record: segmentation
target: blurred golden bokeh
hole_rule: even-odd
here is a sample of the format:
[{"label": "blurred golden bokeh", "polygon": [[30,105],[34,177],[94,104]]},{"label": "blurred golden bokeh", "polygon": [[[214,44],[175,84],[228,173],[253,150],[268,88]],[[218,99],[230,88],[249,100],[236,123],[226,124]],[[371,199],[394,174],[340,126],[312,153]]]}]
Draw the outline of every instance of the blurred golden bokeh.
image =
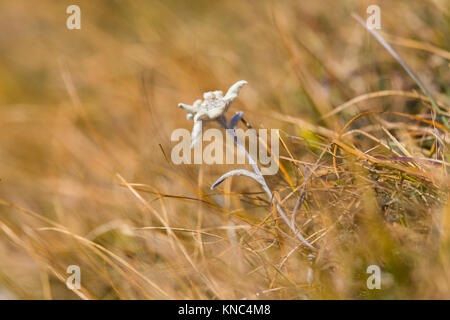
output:
[{"label": "blurred golden bokeh", "polygon": [[[429,100],[396,60],[352,17],[352,12],[367,18],[366,8],[376,1],[236,1],[194,1],[34,0],[0,1],[0,210],[0,299],[437,299],[450,298],[450,209],[447,197],[448,130],[442,125],[433,125],[433,111]],[[196,101],[205,90],[224,90],[242,78],[249,82],[227,114],[243,111],[245,120],[255,128],[280,128],[283,173],[266,177],[278,203],[290,214],[301,196],[306,197],[296,216],[296,224],[318,250],[312,252],[301,245],[287,228],[258,184],[244,177],[234,177],[212,192],[209,187],[218,177],[235,166],[205,165],[174,165],[170,160],[172,130],[192,127],[177,103]],[[422,81],[442,109],[442,114],[450,117],[450,6],[448,0],[380,0],[382,35]],[[366,285],[368,265],[379,265],[383,273],[381,290],[369,290]],[[81,269],[81,290],[71,291],[66,286],[67,266],[78,265]],[[66,8],[73,4],[81,6],[81,30],[68,30]],[[392,114],[369,114],[352,122],[344,135],[339,133],[355,115],[374,109],[416,116],[411,118]],[[360,100],[325,118],[328,112],[359,96]],[[335,144],[339,146],[335,158],[332,153]]]}]

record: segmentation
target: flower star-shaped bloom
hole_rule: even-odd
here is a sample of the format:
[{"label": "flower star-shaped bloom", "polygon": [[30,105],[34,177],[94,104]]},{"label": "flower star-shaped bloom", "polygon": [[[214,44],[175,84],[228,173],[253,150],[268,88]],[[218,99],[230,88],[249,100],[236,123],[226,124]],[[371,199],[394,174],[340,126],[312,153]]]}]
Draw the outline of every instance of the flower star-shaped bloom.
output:
[{"label": "flower star-shaped bloom", "polygon": [[192,106],[183,103],[179,103],[179,107],[187,111],[186,119],[195,121],[192,132],[192,138],[191,149],[199,141],[202,133],[202,122],[205,121],[215,120],[222,116],[228,109],[232,103],[237,97],[243,86],[247,84],[246,80],[240,80],[230,87],[225,96],[224,97],[222,91],[215,91],[205,92],[203,95],[203,100],[200,99],[195,101]]}]

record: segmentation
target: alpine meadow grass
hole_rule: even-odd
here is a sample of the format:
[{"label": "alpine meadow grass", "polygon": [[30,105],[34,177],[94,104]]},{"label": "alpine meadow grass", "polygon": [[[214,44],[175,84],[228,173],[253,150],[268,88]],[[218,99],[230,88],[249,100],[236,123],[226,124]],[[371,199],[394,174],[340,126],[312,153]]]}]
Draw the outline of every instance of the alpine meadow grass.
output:
[{"label": "alpine meadow grass", "polygon": [[[87,0],[75,1],[80,7],[81,28],[67,18],[68,1],[41,0],[31,8],[25,0],[0,2],[0,46],[0,299],[450,299],[449,119],[450,115],[450,2],[445,0],[376,1],[381,13],[380,29],[367,27],[369,1],[205,1],[135,1]],[[208,128],[218,129],[249,161],[244,164],[173,163],[170,155],[175,143],[170,136],[176,129],[192,130],[192,148],[202,142],[201,135]],[[276,174],[266,175],[235,130],[277,129],[279,145]],[[275,141],[258,136],[258,147],[270,153]]]}]

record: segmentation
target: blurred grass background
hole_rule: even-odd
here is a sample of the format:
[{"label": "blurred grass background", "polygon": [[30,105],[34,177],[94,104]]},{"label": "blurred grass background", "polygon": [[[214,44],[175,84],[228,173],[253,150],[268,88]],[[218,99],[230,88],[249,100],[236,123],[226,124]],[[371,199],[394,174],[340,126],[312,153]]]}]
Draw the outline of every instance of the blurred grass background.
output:
[{"label": "blurred grass background", "polygon": [[[365,18],[368,5],[377,4],[381,7],[382,34],[417,74],[447,115],[450,103],[450,7],[446,0],[352,1],[116,1],[112,0],[78,1],[1,1],[0,6],[0,231],[0,298],[27,299],[245,299],[345,299],[450,298],[450,208],[448,203],[447,152],[448,131],[438,126],[390,114],[369,115],[353,122],[345,139],[338,133],[353,116],[368,110],[396,111],[432,120],[431,105],[402,68],[351,16],[352,11]],[[170,162],[171,132],[179,127],[190,130],[192,124],[176,106],[180,102],[191,103],[207,90],[224,90],[242,78],[249,82],[228,113],[244,110],[246,119],[254,128],[280,128],[286,148],[280,149],[286,173],[267,178],[278,202],[291,213],[306,184],[303,203],[297,214],[296,223],[318,250],[312,253],[299,245],[276,215],[258,185],[241,177],[228,181],[217,191],[211,192],[208,187],[228,169],[222,166],[174,165]],[[74,293],[65,287],[67,265],[80,265],[82,288]],[[368,290],[366,267],[372,264],[382,267],[382,290]],[[81,30],[66,29],[66,8],[73,3],[81,7]],[[323,117],[350,99],[385,90],[397,93],[364,99],[329,117]],[[351,149],[338,151],[334,168],[331,143],[337,138]],[[357,150],[384,161],[367,161],[356,155]],[[414,159],[435,159],[434,164]]]}]

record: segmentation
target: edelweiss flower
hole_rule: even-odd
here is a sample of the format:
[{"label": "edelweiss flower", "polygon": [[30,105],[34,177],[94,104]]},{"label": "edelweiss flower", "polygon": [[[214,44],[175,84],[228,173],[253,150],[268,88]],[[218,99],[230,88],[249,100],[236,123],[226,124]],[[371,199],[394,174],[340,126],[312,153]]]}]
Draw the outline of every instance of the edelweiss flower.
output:
[{"label": "edelweiss flower", "polygon": [[205,121],[216,120],[226,112],[232,103],[237,97],[243,86],[247,84],[246,80],[240,80],[230,87],[225,96],[224,97],[222,91],[217,91],[205,92],[203,95],[203,100],[200,99],[195,101],[192,106],[183,103],[179,103],[179,107],[183,108],[187,113],[186,119],[195,121],[192,132],[192,140],[191,147],[193,147],[200,139],[202,132],[202,122]]}]

